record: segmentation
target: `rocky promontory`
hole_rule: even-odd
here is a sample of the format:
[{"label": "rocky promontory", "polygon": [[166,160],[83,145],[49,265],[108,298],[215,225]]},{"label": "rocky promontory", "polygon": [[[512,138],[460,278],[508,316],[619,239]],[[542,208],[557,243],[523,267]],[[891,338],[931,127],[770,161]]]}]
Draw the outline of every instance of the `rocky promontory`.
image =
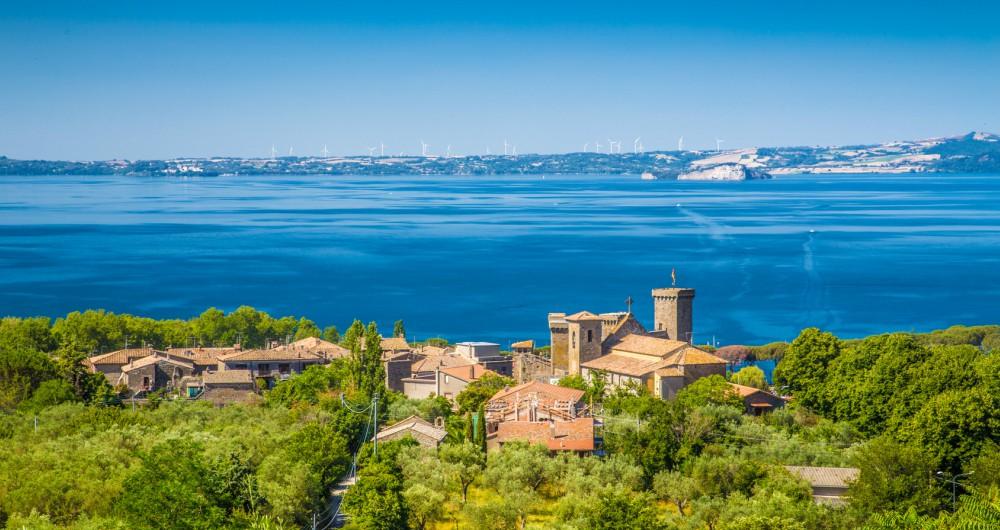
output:
[{"label": "rocky promontory", "polygon": [[683,173],[678,176],[678,180],[707,181],[738,181],[762,179],[769,179],[773,177],[770,174],[762,170],[748,167],[742,164],[736,163],[727,163],[713,166],[703,169],[696,170]]}]

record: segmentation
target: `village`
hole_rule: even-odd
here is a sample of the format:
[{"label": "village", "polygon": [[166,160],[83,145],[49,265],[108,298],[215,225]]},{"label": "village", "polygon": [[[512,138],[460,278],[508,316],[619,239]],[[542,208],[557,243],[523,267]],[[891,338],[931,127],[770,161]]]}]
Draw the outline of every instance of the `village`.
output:
[{"label": "village", "polygon": [[[486,402],[487,448],[494,449],[516,440],[546,445],[553,451],[569,451],[586,454],[600,453],[600,415],[592,403],[584,402],[584,391],[557,385],[564,376],[601,377],[608,392],[621,387],[640,389],[666,401],[675,397],[678,391],[705,376],[727,376],[728,361],[691,344],[695,289],[673,287],[652,289],[654,308],[652,331],[646,328],[630,310],[617,312],[552,312],[547,315],[550,343],[543,356],[532,339],[513,343],[507,352],[499,344],[487,342],[461,342],[450,346],[412,345],[403,337],[381,338],[380,345],[386,388],[414,400],[440,396],[455,404],[455,398],[472,383],[486,376],[510,377],[516,384],[502,389]],[[244,349],[238,344],[228,347],[127,348],[89,357],[85,363],[92,372],[104,374],[109,384],[125,393],[132,402],[141,401],[155,393],[187,399],[202,399],[219,405],[257,400],[263,392],[313,366],[321,366],[352,355],[349,349],[316,336],[292,342],[271,342],[266,349]],[[381,429],[376,438],[388,440],[411,436],[423,444],[440,444],[447,434],[443,426],[414,416]],[[768,390],[728,383],[744,402],[746,413],[757,415],[783,406],[786,399]]]},{"label": "village", "polygon": [[[485,403],[486,450],[494,451],[513,441],[541,444],[553,452],[602,455],[602,416],[599,406],[585,400],[585,391],[557,385],[563,377],[602,378],[608,392],[625,387],[668,400],[697,380],[714,375],[726,377],[730,362],[691,344],[695,289],[673,287],[652,289],[654,311],[651,331],[630,310],[617,312],[551,312],[547,316],[551,344],[542,350],[531,340],[516,342],[505,352],[498,343],[464,342],[446,346],[412,345],[403,337],[381,338],[380,345],[386,388],[414,400],[442,396],[455,406],[455,398],[472,383],[490,375],[511,378],[515,384],[501,389]],[[220,405],[258,400],[259,394],[313,366],[325,365],[352,355],[345,347],[314,336],[293,342],[269,344],[269,348],[244,350],[240,347],[142,348],[124,349],[90,357],[84,362],[91,371],[103,374],[111,385],[128,393],[134,402],[156,392],[186,399],[201,399]],[[448,434],[440,417],[434,423],[413,415],[378,430],[374,440],[384,442],[410,437],[425,447],[438,447]],[[845,468],[788,467],[812,484],[817,502],[838,503],[856,470]],[[743,401],[745,414],[759,415],[783,406],[786,398],[766,390],[729,382],[732,391]]]}]

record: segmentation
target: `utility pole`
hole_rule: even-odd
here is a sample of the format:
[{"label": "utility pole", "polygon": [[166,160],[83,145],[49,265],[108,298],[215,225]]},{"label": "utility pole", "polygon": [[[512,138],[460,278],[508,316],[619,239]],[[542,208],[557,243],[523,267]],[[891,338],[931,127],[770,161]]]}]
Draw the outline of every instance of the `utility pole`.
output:
[{"label": "utility pole", "polygon": [[950,484],[952,488],[952,511],[955,512],[957,508],[957,488],[960,484],[964,487],[958,480],[972,475],[974,472],[953,475],[949,478],[943,471],[938,471],[936,474],[937,478],[946,484]]},{"label": "utility pole", "polygon": [[378,405],[378,395],[376,392],[373,399],[373,421],[374,425],[373,436],[373,457],[377,457],[377,439],[378,429],[377,425]]}]

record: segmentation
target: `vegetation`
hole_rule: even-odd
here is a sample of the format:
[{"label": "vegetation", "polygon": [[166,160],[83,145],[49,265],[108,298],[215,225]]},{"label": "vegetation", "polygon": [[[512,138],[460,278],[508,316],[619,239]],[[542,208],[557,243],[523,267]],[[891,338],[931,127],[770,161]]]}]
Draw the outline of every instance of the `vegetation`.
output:
[{"label": "vegetation", "polygon": [[[191,321],[160,321],[96,311],[72,314],[63,319],[2,319],[0,334],[0,527],[99,529],[310,528],[314,515],[327,518],[329,491],[357,461],[357,480],[342,500],[351,528],[396,529],[482,528],[788,530],[994,528],[1000,520],[1000,359],[995,350],[995,326],[959,327],[923,335],[895,334],[846,341],[816,329],[806,329],[785,351],[775,373],[776,383],[794,398],[787,407],[759,417],[744,415],[742,401],[720,375],[698,379],[669,401],[656,400],[638,385],[607,389],[604,377],[562,379],[561,384],[585,391],[587,403],[602,411],[601,456],[552,454],[542,446],[513,443],[485,454],[484,402],[513,380],[486,375],[456,397],[457,412],[442,396],[413,401],[385,389],[378,328],[356,321],[342,334],[300,318],[275,319],[246,307],[224,316],[211,310]],[[293,337],[320,336],[339,339],[352,355],[277,383],[258,403],[215,407],[200,401],[161,399],[135,409],[117,406],[103,377],[90,374],[79,364],[89,351],[123,347],[126,334],[161,346],[191,335],[224,344],[230,339],[261,343],[280,332]],[[378,395],[380,425],[412,416],[445,421],[449,436],[440,448],[423,448],[411,440],[362,445],[369,418],[358,411]],[[786,470],[787,465],[854,466],[861,471],[845,508],[815,505],[809,486]],[[735,383],[766,388],[759,371],[745,369],[731,376]],[[964,472],[954,504],[947,479]]]}]

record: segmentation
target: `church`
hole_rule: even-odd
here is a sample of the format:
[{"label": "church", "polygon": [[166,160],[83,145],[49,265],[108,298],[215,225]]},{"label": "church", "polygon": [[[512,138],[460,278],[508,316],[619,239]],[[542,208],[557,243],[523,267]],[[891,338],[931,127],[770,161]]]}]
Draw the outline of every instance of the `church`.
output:
[{"label": "church", "polygon": [[610,386],[632,385],[644,387],[653,394],[664,399],[672,398],[679,389],[702,377],[726,374],[726,361],[690,344],[692,332],[694,289],[670,287],[652,289],[654,303],[653,330],[647,330],[630,311],[606,313],[583,311],[568,315],[564,313],[549,313],[548,317],[553,373],[588,376],[594,373],[603,373]]}]

